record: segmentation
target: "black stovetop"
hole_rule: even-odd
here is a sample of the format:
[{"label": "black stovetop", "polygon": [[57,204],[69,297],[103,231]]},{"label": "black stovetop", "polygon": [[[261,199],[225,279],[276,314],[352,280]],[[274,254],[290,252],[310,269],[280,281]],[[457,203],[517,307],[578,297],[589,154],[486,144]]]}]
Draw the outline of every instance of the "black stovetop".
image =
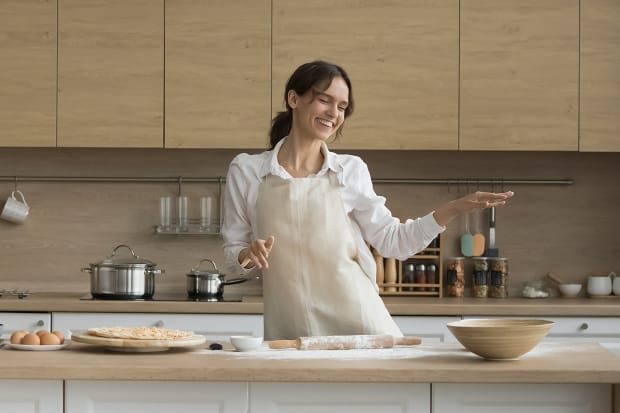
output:
[{"label": "black stovetop", "polygon": [[170,292],[163,292],[161,293],[155,293],[151,298],[137,298],[117,297],[111,296],[94,298],[91,294],[87,294],[81,297],[80,300],[103,301],[151,301],[184,302],[242,302],[242,295],[225,295],[221,297],[197,298],[189,297],[187,293],[183,292],[178,293]]}]

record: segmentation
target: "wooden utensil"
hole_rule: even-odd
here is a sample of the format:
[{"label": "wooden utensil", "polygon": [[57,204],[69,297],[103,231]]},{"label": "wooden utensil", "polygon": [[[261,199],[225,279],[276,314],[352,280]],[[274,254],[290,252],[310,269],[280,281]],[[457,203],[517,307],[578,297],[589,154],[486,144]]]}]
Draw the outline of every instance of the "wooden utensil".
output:
[{"label": "wooden utensil", "polygon": [[552,272],[548,272],[547,275],[548,279],[549,278],[558,284],[565,284],[562,280],[557,274]]},{"label": "wooden utensil", "polygon": [[421,338],[415,336],[399,337],[395,337],[391,335],[347,335],[345,336],[324,336],[300,337],[294,340],[275,340],[269,342],[269,347],[273,349],[281,349],[294,348],[300,350],[336,350],[359,349],[368,349],[391,348],[397,345],[417,345],[421,343]]}]

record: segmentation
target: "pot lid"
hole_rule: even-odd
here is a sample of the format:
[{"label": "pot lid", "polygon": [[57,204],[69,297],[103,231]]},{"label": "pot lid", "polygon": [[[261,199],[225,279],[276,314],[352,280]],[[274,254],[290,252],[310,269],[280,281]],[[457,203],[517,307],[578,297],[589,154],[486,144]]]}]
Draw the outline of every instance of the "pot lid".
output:
[{"label": "pot lid", "polygon": [[[220,276],[225,275],[219,271],[214,261],[210,259],[202,259],[197,266],[191,269],[188,275],[199,276]],[[209,262],[213,265],[213,269],[201,269],[200,267],[203,262]]]},{"label": "pot lid", "polygon": [[[121,244],[114,248],[112,254],[96,265],[107,266],[133,266],[138,265],[149,266],[153,266],[157,265],[153,262],[142,258],[136,255],[132,249],[128,245]],[[131,257],[120,257],[116,256],[116,250],[122,247],[124,247],[129,249],[132,255]]]}]

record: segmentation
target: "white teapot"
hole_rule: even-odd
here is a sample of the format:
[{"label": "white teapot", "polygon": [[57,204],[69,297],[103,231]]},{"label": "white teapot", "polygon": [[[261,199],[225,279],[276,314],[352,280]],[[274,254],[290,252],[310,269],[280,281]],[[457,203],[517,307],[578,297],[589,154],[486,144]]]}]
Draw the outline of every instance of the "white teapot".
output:
[{"label": "white teapot", "polygon": [[587,291],[590,296],[609,296],[612,292],[612,272],[608,275],[592,275],[588,277],[587,287]]}]

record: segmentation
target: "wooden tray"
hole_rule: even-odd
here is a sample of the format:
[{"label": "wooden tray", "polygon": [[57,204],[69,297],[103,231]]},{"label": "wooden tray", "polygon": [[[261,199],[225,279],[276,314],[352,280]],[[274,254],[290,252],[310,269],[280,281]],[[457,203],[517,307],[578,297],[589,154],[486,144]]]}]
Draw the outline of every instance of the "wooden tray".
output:
[{"label": "wooden tray", "polygon": [[190,347],[197,346],[206,342],[206,337],[201,335],[195,335],[187,338],[176,340],[148,340],[128,339],[108,338],[91,335],[86,331],[76,331],[72,333],[71,340],[76,342],[101,346],[113,351],[126,352],[149,352],[166,351],[173,347]]}]

